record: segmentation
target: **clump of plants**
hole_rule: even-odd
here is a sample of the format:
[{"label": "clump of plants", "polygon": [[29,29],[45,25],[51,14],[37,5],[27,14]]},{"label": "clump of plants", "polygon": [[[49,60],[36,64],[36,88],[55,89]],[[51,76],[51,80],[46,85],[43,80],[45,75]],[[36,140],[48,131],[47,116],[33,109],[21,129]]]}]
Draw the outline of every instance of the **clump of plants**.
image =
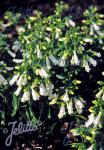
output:
[{"label": "clump of plants", "polygon": [[[83,14],[83,19],[79,22],[75,22],[72,16],[64,16],[63,14],[68,8],[68,6],[62,2],[56,4],[56,8],[53,14],[46,17],[41,12],[35,11],[34,15],[26,18],[24,25],[20,25],[15,21],[17,26],[16,31],[18,36],[8,47],[7,52],[10,56],[13,63],[14,64],[12,70],[8,68],[6,74],[10,73],[7,79],[3,79],[3,76],[1,75],[2,80],[0,80],[1,86],[6,84],[13,89],[9,94],[14,98],[11,99],[13,108],[11,114],[13,118],[22,106],[26,107],[26,112],[27,118],[34,122],[36,117],[31,108],[32,103],[36,104],[35,109],[39,109],[36,103],[43,103],[47,104],[47,118],[51,119],[53,115],[51,108],[57,110],[55,114],[58,119],[61,120],[65,117],[71,117],[78,121],[79,123],[78,127],[74,127],[69,131],[72,133],[75,140],[71,143],[67,143],[71,146],[76,148],[80,150],[93,149],[97,149],[97,137],[103,127],[103,112],[104,86],[103,82],[99,82],[101,87],[92,92],[95,94],[95,100],[91,99],[93,104],[89,106],[89,102],[83,96],[80,90],[80,86],[84,83],[81,79],[80,75],[84,76],[86,73],[90,80],[93,70],[96,74],[96,69],[99,62],[103,62],[104,38],[104,15],[98,13],[96,7],[92,6],[87,10]],[[0,50],[4,50],[4,46],[6,47],[5,39],[0,45]],[[3,39],[5,38],[5,34],[3,30],[1,37]],[[37,118],[42,119],[38,115]],[[44,115],[44,112],[41,113]],[[100,147],[103,145],[99,145]]]}]

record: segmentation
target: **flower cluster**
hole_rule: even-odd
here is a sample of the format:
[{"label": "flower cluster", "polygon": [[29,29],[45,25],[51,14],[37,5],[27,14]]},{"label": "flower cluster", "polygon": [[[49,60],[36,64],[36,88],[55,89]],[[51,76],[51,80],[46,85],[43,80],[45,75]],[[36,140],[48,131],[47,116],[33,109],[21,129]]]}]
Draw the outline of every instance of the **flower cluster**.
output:
[{"label": "flower cluster", "polygon": [[[83,98],[83,94],[79,89],[83,83],[83,79],[79,76],[83,76],[84,80],[86,80],[83,74],[88,75],[89,79],[91,79],[93,70],[95,71],[99,63],[103,62],[104,38],[104,20],[103,22],[104,15],[97,13],[97,9],[92,6],[83,13],[84,19],[79,24],[73,20],[72,16],[63,17],[64,10],[68,9],[67,5],[62,2],[56,5],[56,8],[53,14],[46,17],[39,11],[35,11],[34,16],[26,17],[24,25],[20,25],[18,21],[20,14],[16,15],[16,17],[11,16],[11,13],[7,13],[5,17],[9,22],[6,24],[2,22],[3,31],[0,37],[1,40],[0,45],[0,51],[6,50],[6,54],[10,56],[11,60],[9,61],[14,65],[11,67],[7,67],[0,60],[0,85],[7,85],[9,80],[9,85],[13,87],[13,90],[11,91],[13,98],[13,102],[15,106],[13,114],[16,114],[18,107],[18,103],[22,105],[27,105],[34,101],[35,104],[40,103],[42,99],[47,103],[49,107],[57,108],[58,112],[56,115],[60,119],[61,119],[67,116],[73,117],[80,122],[80,127],[71,130],[74,136],[81,136],[83,143],[73,143],[72,146],[78,149],[83,150],[92,150],[95,146],[96,133],[102,125],[104,101],[104,85],[101,81],[101,86],[98,93],[97,93],[93,102],[94,106],[88,108],[90,112],[89,116],[84,114],[89,112],[85,109],[87,105],[86,99]],[[17,38],[12,41],[10,45],[6,42],[7,38],[4,33],[5,29],[13,25],[14,23],[16,26]],[[1,70],[6,70],[7,76],[7,81],[4,77]],[[8,35],[10,41],[11,36],[12,35]],[[81,124],[81,119],[85,122]],[[29,113],[32,114],[31,110]]]}]

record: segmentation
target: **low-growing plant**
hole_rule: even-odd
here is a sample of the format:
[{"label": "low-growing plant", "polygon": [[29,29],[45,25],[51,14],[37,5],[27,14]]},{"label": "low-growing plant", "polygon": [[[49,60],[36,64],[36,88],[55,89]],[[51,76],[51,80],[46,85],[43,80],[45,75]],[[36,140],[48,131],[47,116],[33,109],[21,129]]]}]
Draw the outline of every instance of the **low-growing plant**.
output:
[{"label": "low-growing plant", "polygon": [[[96,138],[103,123],[103,106],[104,92],[103,82],[101,82],[101,88],[100,93],[96,94],[96,99],[97,100],[93,101],[94,105],[90,107],[86,107],[88,102],[84,98],[80,92],[79,88],[82,83],[81,78],[78,77],[83,73],[86,73],[90,79],[92,69],[96,72],[96,67],[98,63],[103,61],[102,55],[104,48],[104,20],[103,22],[104,15],[98,13],[96,7],[92,6],[84,12],[83,16],[83,20],[76,22],[73,20],[72,16],[64,16],[63,13],[69,8],[62,2],[56,4],[56,8],[53,14],[47,17],[43,15],[40,11],[35,11],[34,16],[27,17],[25,20],[25,24],[17,27],[16,29],[18,37],[12,44],[12,50],[7,52],[13,57],[14,68],[8,79],[10,87],[11,86],[15,88],[11,93],[13,96],[13,109],[11,114],[13,118],[19,110],[20,107],[26,106],[26,110],[28,118],[34,122],[35,118],[35,112],[34,115],[30,107],[32,102],[36,104],[41,102],[47,104],[47,118],[51,118],[54,113],[50,110],[54,107],[57,111],[55,115],[61,120],[62,118],[70,116],[81,123],[77,128],[73,128],[71,131],[78,141],[68,144],[80,150],[92,149],[96,149],[97,145]],[[89,119],[86,118],[88,111],[92,112],[88,117]],[[1,41],[1,48],[6,45],[3,39],[4,44],[3,45]],[[77,137],[81,136],[81,141]],[[84,110],[85,107],[90,110]],[[0,38],[5,37],[3,34]],[[38,117],[40,120],[41,118],[39,115]],[[19,58],[17,55],[19,52]]]}]

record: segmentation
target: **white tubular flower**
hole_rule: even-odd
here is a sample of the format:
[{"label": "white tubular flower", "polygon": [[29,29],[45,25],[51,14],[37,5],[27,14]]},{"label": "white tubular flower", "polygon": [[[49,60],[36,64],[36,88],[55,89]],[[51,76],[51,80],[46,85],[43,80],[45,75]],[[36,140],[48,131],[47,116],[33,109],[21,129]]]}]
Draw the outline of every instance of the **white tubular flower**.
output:
[{"label": "white tubular flower", "polygon": [[45,39],[49,44],[51,41],[51,39],[47,37]]},{"label": "white tubular flower", "polygon": [[75,107],[79,115],[80,114],[82,113],[82,109],[84,106],[82,102],[80,100],[76,99],[74,100],[75,104]]},{"label": "white tubular flower", "polygon": [[12,56],[11,57],[15,58],[16,56],[16,54],[9,50],[8,49],[8,53]]},{"label": "white tubular flower", "polygon": [[32,27],[30,23],[28,23],[28,29],[32,29],[30,28]]},{"label": "white tubular flower", "polygon": [[18,86],[22,85],[24,79],[23,76],[20,76],[18,80],[17,79],[17,84]]},{"label": "white tubular flower", "polygon": [[41,83],[39,87],[40,91],[40,95],[45,96],[47,96],[48,93],[47,90],[43,84]]},{"label": "white tubular flower", "polygon": [[25,28],[21,27],[17,27],[16,30],[17,28],[17,32],[21,33],[25,32]]},{"label": "white tubular flower", "polygon": [[69,103],[66,103],[67,105],[68,114],[71,115],[73,112],[73,106],[72,101],[71,99]]},{"label": "white tubular flower", "polygon": [[37,55],[37,57],[41,59],[42,58],[42,54],[39,48],[39,46],[38,44],[36,49]]},{"label": "white tubular flower", "polygon": [[103,89],[101,90],[96,94],[96,98],[100,98],[103,93]]},{"label": "white tubular flower", "polygon": [[17,85],[19,86],[24,85],[24,87],[27,83],[27,78],[22,76],[21,75],[17,81]]},{"label": "white tubular flower", "polygon": [[87,61],[85,62],[84,60],[83,67],[85,68],[86,72],[89,72],[91,70]]},{"label": "white tubular flower", "polygon": [[24,87],[27,83],[27,78],[25,76],[23,79],[22,85],[24,85]]},{"label": "white tubular flower", "polygon": [[65,108],[63,104],[61,104],[61,106],[58,116],[59,119],[63,118],[66,113],[65,112]]},{"label": "white tubular flower", "polygon": [[45,69],[42,67],[43,68],[39,69],[39,75],[43,78],[48,78],[48,75]]},{"label": "white tubular flower", "polygon": [[55,65],[58,65],[59,61],[52,55],[50,55],[49,58]]},{"label": "white tubular flower", "polygon": [[40,96],[38,93],[39,92],[36,92],[32,87],[32,96],[35,101],[38,100],[39,100]]},{"label": "white tubular flower", "polygon": [[66,62],[66,58],[65,60],[64,56],[62,56],[59,61],[59,66],[64,67]]},{"label": "white tubular flower", "polygon": [[75,27],[75,22],[70,19],[68,22],[69,25],[73,27]]},{"label": "white tubular flower", "polygon": [[13,63],[14,62],[18,64],[23,62],[23,59],[13,59]]},{"label": "white tubular flower", "polygon": [[88,42],[93,42],[93,40],[89,38],[85,38],[83,39],[84,41],[90,43]]},{"label": "white tubular flower", "polygon": [[11,80],[10,80],[9,84],[12,85],[16,82],[19,76],[19,74],[16,75],[15,74]]},{"label": "white tubular flower", "polygon": [[96,31],[100,30],[100,28],[97,24],[93,23],[93,27]]},{"label": "white tubular flower", "polygon": [[54,89],[54,85],[52,84],[46,84],[46,88],[48,93],[48,95],[52,95],[53,89]]},{"label": "white tubular flower", "polygon": [[60,33],[56,33],[55,38],[56,39],[58,39],[60,37]]},{"label": "white tubular flower", "polygon": [[94,122],[94,127],[97,127],[98,123],[99,124],[101,116],[101,115],[100,111],[99,113],[95,119]]},{"label": "white tubular flower", "polygon": [[58,39],[62,33],[61,30],[62,29],[56,28],[56,32],[55,39]]},{"label": "white tubular flower", "polygon": [[102,100],[104,101],[104,93],[102,96]]},{"label": "white tubular flower", "polygon": [[90,35],[94,35],[94,30],[92,25],[90,28]]},{"label": "white tubular flower", "polygon": [[72,52],[75,54],[72,56],[71,63],[73,65],[79,65],[80,62],[76,53],[76,51]]},{"label": "white tubular flower", "polygon": [[93,65],[95,67],[97,65],[97,61],[95,60],[91,57],[90,57],[88,61],[89,61],[89,63]]},{"label": "white tubular flower", "polygon": [[47,56],[46,61],[46,65],[47,69],[49,69],[50,71],[51,67],[50,62]]},{"label": "white tubular flower", "polygon": [[21,99],[21,103],[22,102],[30,101],[30,92],[29,91],[25,91]]},{"label": "white tubular flower", "polygon": [[7,85],[8,84],[6,79],[0,74],[0,86],[2,84],[3,85]]},{"label": "white tubular flower", "polygon": [[36,69],[35,71],[36,75],[39,75],[39,69]]},{"label": "white tubular flower", "polygon": [[14,44],[12,47],[12,48],[16,53],[19,49],[20,51],[21,45],[18,41],[17,41],[16,41],[12,44]]},{"label": "white tubular flower", "polygon": [[68,90],[67,89],[65,93],[61,98],[61,100],[65,101],[63,102],[68,102],[69,100]]},{"label": "white tubular flower", "polygon": [[93,144],[87,149],[88,150],[93,150]]},{"label": "white tubular flower", "polygon": [[101,57],[101,53],[99,52],[100,53],[96,52],[95,52],[95,54],[97,57]]},{"label": "white tubular flower", "polygon": [[13,67],[6,67],[6,70],[10,71],[14,69]]},{"label": "white tubular flower", "polygon": [[46,31],[52,31],[52,30],[49,26],[48,28],[47,26]]},{"label": "white tubular flower", "polygon": [[104,70],[102,73],[103,77],[104,75]]},{"label": "white tubular flower", "polygon": [[91,113],[88,118],[89,118],[87,122],[85,123],[85,127],[89,127],[94,121],[94,119],[95,119],[93,114]]},{"label": "white tubular flower", "polygon": [[19,95],[22,89],[22,87],[20,85],[15,92],[14,94],[17,96]]}]

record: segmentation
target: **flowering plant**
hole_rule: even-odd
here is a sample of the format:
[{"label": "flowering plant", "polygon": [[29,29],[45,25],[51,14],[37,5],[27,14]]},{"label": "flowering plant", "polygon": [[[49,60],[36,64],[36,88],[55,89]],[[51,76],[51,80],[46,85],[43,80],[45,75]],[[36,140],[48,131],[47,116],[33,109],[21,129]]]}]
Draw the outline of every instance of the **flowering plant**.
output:
[{"label": "flowering plant", "polygon": [[[26,111],[28,107],[28,118],[34,120],[34,115],[30,108],[31,103],[33,102],[37,104],[44,101],[48,106],[49,112],[48,110],[47,117],[51,118],[52,113],[50,109],[54,107],[58,110],[56,116],[60,119],[68,116],[75,117],[75,119],[80,121],[80,127],[71,130],[74,136],[78,135],[82,137],[82,143],[71,143],[72,147],[75,147],[81,150],[86,149],[90,142],[92,144],[90,149],[95,145],[96,138],[95,133],[98,129],[97,126],[101,127],[100,122],[103,112],[102,108],[103,106],[103,101],[100,105],[100,101],[104,100],[103,88],[96,96],[97,100],[94,101],[95,106],[89,109],[91,113],[88,117],[88,122],[86,119],[87,116],[83,114],[89,110],[85,111],[84,109],[88,103],[84,98],[79,89],[82,84],[80,75],[86,74],[90,77],[92,70],[95,70],[98,63],[103,61],[101,55],[104,49],[104,20],[103,22],[104,15],[97,13],[97,9],[92,6],[87,10],[83,13],[84,19],[79,22],[75,22],[71,16],[63,17],[63,12],[69,8],[62,3],[57,3],[56,8],[53,14],[47,17],[43,16],[41,12],[35,11],[34,16],[26,17],[24,25],[18,25],[17,21],[16,21],[13,22],[17,25],[16,30],[18,37],[12,43],[11,50],[8,49],[7,51],[12,58],[13,67],[12,74],[8,77],[9,86],[14,87],[11,93],[13,96],[13,107],[12,116],[15,116],[20,106],[26,106]],[[6,83],[5,79],[1,78],[0,83]],[[85,124],[81,124],[82,118],[85,122]],[[93,124],[93,126],[87,130],[85,129]],[[92,138],[88,135],[92,133]],[[18,20],[19,15],[17,15],[17,19]],[[12,24],[8,22],[9,26]],[[1,43],[0,48],[2,48],[2,44]]]}]

